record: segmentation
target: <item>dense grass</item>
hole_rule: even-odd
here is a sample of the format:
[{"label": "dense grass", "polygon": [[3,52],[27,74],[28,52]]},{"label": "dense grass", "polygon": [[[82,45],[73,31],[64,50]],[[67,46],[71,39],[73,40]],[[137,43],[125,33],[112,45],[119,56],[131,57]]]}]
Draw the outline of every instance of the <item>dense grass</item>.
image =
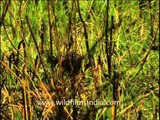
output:
[{"label": "dense grass", "polygon": [[[62,0],[49,1],[45,0],[26,1],[10,0],[3,0],[0,7],[1,13],[0,25],[1,29],[0,54],[1,103],[1,118],[6,119],[20,120],[23,119],[29,120],[42,119],[64,120],[68,119],[93,120],[93,119],[100,120],[114,119],[123,120],[137,119],[158,120],[159,118],[159,60],[159,31],[158,27],[159,21],[158,15],[159,11],[158,6],[159,4],[157,0],[129,0],[85,0],[72,1]],[[63,105],[50,104],[61,100],[92,101],[114,102],[120,100],[120,105]],[[51,103],[40,105],[41,101]]]}]

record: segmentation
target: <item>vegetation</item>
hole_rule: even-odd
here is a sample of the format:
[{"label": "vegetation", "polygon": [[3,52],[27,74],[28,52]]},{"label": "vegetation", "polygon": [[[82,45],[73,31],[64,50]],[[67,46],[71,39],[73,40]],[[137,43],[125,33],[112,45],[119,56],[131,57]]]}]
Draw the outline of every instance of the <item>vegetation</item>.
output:
[{"label": "vegetation", "polygon": [[[159,67],[159,31],[158,27],[159,21],[158,15],[159,11],[158,6],[159,4],[157,0],[68,0],[30,0],[26,1],[16,0],[2,0],[0,6],[1,14],[0,25],[1,29],[0,54],[0,74],[1,84],[0,89],[1,93],[0,112],[0,118],[12,120],[34,120],[38,119],[49,120],[110,120],[136,120],[159,120]],[[102,103],[113,103],[111,104],[85,104],[81,105],[73,104],[71,100],[84,102],[91,101],[98,101]],[[58,105],[56,101],[71,101],[65,105]],[[112,104],[119,102],[121,104]]]}]

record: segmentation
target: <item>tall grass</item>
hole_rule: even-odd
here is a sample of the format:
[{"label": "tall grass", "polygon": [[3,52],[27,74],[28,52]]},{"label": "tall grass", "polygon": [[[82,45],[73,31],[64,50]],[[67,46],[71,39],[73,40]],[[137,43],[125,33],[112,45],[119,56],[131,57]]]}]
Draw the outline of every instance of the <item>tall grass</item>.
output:
[{"label": "tall grass", "polygon": [[[159,95],[158,91],[159,75],[159,42],[158,15],[159,11],[158,7],[159,3],[155,0],[149,1],[136,0],[132,1],[97,0],[84,1],[86,0],[66,1],[56,0],[52,1],[48,0],[22,1],[15,1],[7,0],[0,2],[1,17],[0,22],[1,31],[0,52],[0,70],[1,88],[0,117],[3,119],[15,119],[19,120],[24,119],[28,120],[41,119],[58,119],[62,120],[67,119],[78,119],[82,120],[89,119],[103,120],[128,119],[150,119],[159,120]],[[74,105],[70,103],[69,105],[61,105],[53,104],[64,100],[69,101],[73,100],[86,102],[88,101],[115,102],[119,101],[121,105],[117,104],[104,105],[100,104],[96,105]]]}]

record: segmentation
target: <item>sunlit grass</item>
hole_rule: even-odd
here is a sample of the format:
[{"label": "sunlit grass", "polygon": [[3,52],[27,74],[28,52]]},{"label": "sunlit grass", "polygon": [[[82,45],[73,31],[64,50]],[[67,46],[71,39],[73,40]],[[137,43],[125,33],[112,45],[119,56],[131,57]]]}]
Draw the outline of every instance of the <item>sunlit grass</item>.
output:
[{"label": "sunlit grass", "polygon": [[[111,51],[112,55],[111,68],[111,79],[109,78],[108,67],[108,59],[106,53],[106,40],[105,30],[106,24],[106,6],[107,2],[102,0],[98,1],[79,1],[81,14],[83,21],[81,21],[78,11],[78,3],[70,0],[67,4],[63,1],[45,1],[25,1],[21,2],[17,1],[1,1],[1,16],[9,3],[9,6],[2,25],[1,26],[1,49],[0,60],[2,69],[0,74],[2,90],[1,93],[2,113],[1,117],[5,119],[15,119],[19,120],[24,119],[58,119],[59,116],[62,119],[94,119],[98,120],[105,119],[114,119],[113,111],[113,106],[90,105],[78,106],[66,106],[46,105],[42,106],[37,104],[37,101],[54,101],[66,99],[67,100],[73,99],[86,101],[87,100],[111,101],[113,98],[114,79],[118,81],[117,88],[115,88],[117,100],[122,103],[116,107],[116,119],[151,119],[158,120],[159,113],[158,102],[159,95],[158,91],[159,71],[158,65],[159,65],[159,46],[158,36],[159,32],[158,27],[158,1],[152,0],[150,9],[150,2],[144,2],[141,9],[138,0],[132,1],[116,1],[110,0],[108,24],[108,41],[112,41]],[[63,65],[63,61],[69,51],[74,51],[83,57],[81,67],[78,73],[72,74],[77,69],[71,67],[72,72],[66,72]],[[84,25],[85,25],[88,37],[89,48],[91,51],[87,52],[86,43],[86,36]],[[50,60],[54,55],[58,61],[54,61]],[[111,16],[113,16],[114,30],[111,21]],[[52,63],[47,61],[52,61],[55,68],[51,68]],[[52,55],[51,52],[51,40],[52,42]],[[87,57],[89,52],[90,52],[90,58]],[[91,58],[91,64],[88,62]],[[111,37],[111,29],[113,31]],[[37,43],[38,48],[35,47]],[[68,62],[67,64],[72,64]]]}]

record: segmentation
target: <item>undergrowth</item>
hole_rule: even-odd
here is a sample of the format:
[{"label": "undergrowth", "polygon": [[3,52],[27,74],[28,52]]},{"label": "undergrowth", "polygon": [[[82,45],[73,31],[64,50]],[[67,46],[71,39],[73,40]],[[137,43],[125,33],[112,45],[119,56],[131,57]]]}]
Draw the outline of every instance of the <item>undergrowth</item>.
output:
[{"label": "undergrowth", "polygon": [[[44,119],[67,120],[94,120],[116,120],[134,120],[149,119],[159,120],[159,89],[158,85],[159,81],[159,31],[158,27],[159,21],[158,15],[159,11],[158,6],[159,4],[157,0],[105,0],[51,0],[20,1],[16,0],[4,0],[0,2],[1,17],[0,20],[1,33],[0,40],[0,74],[1,84],[0,88],[1,92],[1,105],[0,103],[1,113],[0,118],[5,119],[19,120],[23,119],[28,120]],[[73,104],[73,101],[82,102],[93,101],[97,101],[97,104],[80,104],[82,105]],[[55,104],[59,101],[70,101],[65,105],[61,105]],[[102,103],[113,103],[111,104],[100,104],[98,101]]]}]

